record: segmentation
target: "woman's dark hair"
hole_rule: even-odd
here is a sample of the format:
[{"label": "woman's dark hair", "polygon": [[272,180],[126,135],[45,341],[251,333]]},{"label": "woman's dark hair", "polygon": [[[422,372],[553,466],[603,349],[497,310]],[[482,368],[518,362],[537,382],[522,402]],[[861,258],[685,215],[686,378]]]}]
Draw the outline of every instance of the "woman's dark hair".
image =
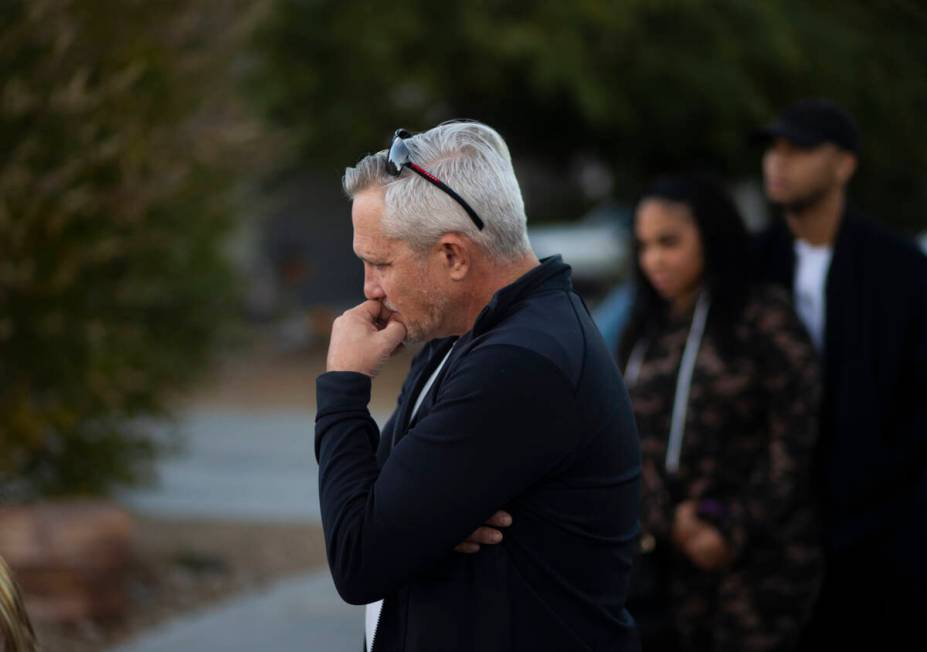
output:
[{"label": "woman's dark hair", "polygon": [[[742,219],[735,205],[720,183],[713,177],[703,174],[684,174],[659,177],[639,198],[637,206],[650,199],[658,199],[686,205],[694,219],[701,241],[704,262],[703,281],[711,296],[709,323],[726,330],[744,308],[752,283],[750,257],[750,241]],[[633,279],[635,286],[635,297],[629,322],[621,339],[619,350],[620,363],[624,366],[635,343],[641,339],[649,336],[667,320],[669,303],[659,295],[640,268],[639,245],[635,237],[633,248]]]}]

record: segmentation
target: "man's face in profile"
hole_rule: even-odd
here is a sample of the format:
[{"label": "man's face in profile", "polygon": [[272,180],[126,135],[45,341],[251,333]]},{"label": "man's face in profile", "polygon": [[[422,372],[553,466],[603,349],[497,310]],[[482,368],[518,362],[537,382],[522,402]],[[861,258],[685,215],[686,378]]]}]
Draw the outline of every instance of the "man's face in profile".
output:
[{"label": "man's face in profile", "polygon": [[386,309],[384,316],[389,318],[389,313],[404,325],[407,332],[405,343],[410,344],[426,341],[442,334],[441,325],[447,319],[449,302],[439,283],[441,271],[432,252],[420,253],[414,250],[405,242],[385,235],[382,226],[382,217],[385,210],[384,193],[382,189],[374,188],[359,192],[354,198],[352,209],[354,232],[353,249],[364,265],[364,292],[365,298],[380,301]]},{"label": "man's face in profile", "polygon": [[763,157],[763,169],[766,195],[772,203],[795,209],[812,205],[836,187],[845,183],[840,171],[845,164],[844,158],[850,155],[843,151],[833,144],[827,143],[811,147],[800,146],[780,137],[772,140]]}]

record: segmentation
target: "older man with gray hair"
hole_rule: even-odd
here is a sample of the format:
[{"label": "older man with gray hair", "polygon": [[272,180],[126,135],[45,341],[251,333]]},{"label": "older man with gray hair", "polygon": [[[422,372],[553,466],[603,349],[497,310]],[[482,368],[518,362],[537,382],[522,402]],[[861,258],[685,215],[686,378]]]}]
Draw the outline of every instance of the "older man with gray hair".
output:
[{"label": "older man with gray hair", "polygon": [[[506,144],[495,130],[476,122],[449,122],[417,135],[397,130],[389,149],[366,157],[345,173],[344,187],[353,202],[354,250],[365,266],[364,303],[344,313],[333,325],[326,372],[317,379],[316,453],[320,466],[320,498],[329,564],[339,593],[348,603],[367,604],[366,649],[374,652],[456,650],[630,650],[638,647],[633,621],[625,609],[633,546],[638,533],[639,449],[627,393],[603,341],[570,281],[570,268],[557,256],[539,262],[528,244],[524,203]],[[400,393],[396,410],[381,432],[367,410],[372,382],[384,362],[402,343],[425,343]]]}]

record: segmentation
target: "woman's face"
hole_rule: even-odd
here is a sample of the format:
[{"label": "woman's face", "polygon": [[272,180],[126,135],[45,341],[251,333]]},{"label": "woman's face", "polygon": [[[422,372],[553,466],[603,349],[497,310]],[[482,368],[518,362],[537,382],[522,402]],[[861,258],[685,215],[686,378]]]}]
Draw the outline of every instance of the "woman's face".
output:
[{"label": "woman's face", "polygon": [[651,197],[640,203],[635,216],[635,235],[639,249],[639,264],[644,274],[659,294],[672,304],[688,303],[695,295],[701,283],[704,268],[702,243],[697,226],[689,208],[685,204]]}]

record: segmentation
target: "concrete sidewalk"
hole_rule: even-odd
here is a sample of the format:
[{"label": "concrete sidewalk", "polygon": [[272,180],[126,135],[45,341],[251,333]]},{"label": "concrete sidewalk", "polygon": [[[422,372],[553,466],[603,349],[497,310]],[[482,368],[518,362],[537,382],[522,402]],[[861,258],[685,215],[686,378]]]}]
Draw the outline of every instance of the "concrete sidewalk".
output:
[{"label": "concrete sidewalk", "polygon": [[135,511],[156,516],[217,518],[255,520],[320,521],[317,485],[317,467],[313,451],[314,413],[306,410],[240,411],[233,408],[202,408],[189,411],[178,424],[182,448],[176,455],[166,456],[158,462],[155,486],[124,492],[117,498]]},{"label": "concrete sidewalk", "polygon": [[[314,456],[314,412],[307,410],[246,410],[215,406],[194,408],[180,420],[179,429],[184,445],[178,454],[160,459],[157,467],[158,483],[152,487],[121,493],[119,500],[134,511],[155,516],[305,522],[319,522],[318,469]],[[261,593],[239,596],[205,611],[176,619],[143,634],[140,638],[113,649],[119,652],[228,652],[261,650],[290,651],[357,651],[363,648],[363,608],[347,606],[336,593],[328,570],[282,581]],[[374,415],[381,423],[386,415]]]},{"label": "concrete sidewalk", "polygon": [[[244,411],[233,408],[199,408],[186,413],[179,426],[183,446],[177,455],[164,457],[157,464],[158,481],[154,486],[121,492],[117,497],[119,501],[134,511],[155,516],[310,522],[319,522],[318,468],[314,455],[314,412],[307,410]],[[381,424],[390,416],[375,414],[374,418]]]},{"label": "concrete sidewalk", "polygon": [[262,593],[239,597],[202,612],[169,622],[124,645],[111,648],[111,652],[246,652],[258,650],[272,650],[276,652],[337,652],[342,650],[357,652],[363,649],[363,608],[346,605],[337,595],[328,572],[324,571],[301,577],[282,581]]}]

